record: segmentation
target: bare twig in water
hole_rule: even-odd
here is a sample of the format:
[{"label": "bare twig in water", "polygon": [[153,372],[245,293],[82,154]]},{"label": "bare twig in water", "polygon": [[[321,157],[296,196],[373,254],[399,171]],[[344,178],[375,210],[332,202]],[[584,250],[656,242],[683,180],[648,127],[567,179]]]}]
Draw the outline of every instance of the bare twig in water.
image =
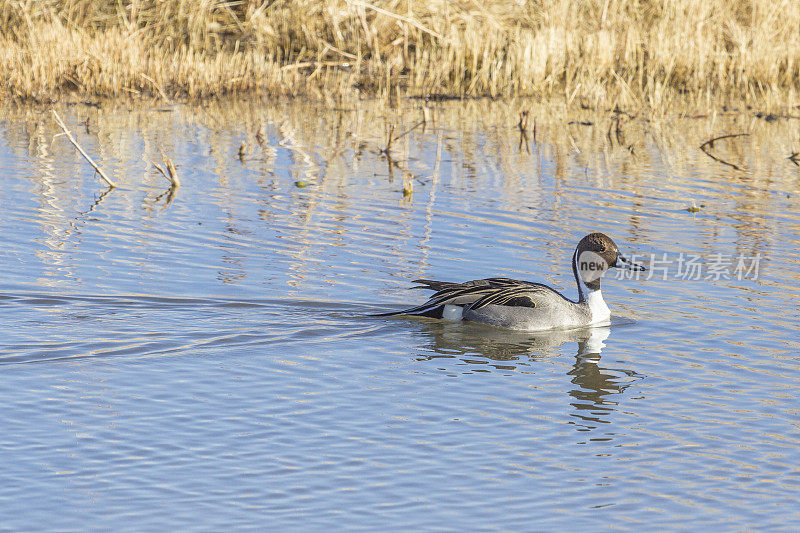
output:
[{"label": "bare twig in water", "polygon": [[407,130],[403,133],[397,136],[390,140],[390,145],[392,140],[393,141],[394,141],[399,139],[410,133],[412,131],[425,124],[425,120],[422,120]]},{"label": "bare twig in water", "polygon": [[388,129],[387,139],[387,143],[385,148],[381,149],[379,153],[389,155],[390,153],[391,147],[393,140],[393,134],[395,129],[395,125],[390,125]]},{"label": "bare twig in water", "polygon": [[528,110],[519,112],[519,117],[518,127],[521,133],[523,133],[527,131],[528,120],[529,114]]},{"label": "bare twig in water", "polygon": [[724,139],[748,136],[751,134],[747,133],[740,133],[738,134],[731,134],[719,136],[711,139],[703,143],[699,148],[708,156],[714,160],[723,164],[731,167],[742,172],[744,169],[733,163],[731,163],[711,153],[709,150],[713,148],[715,142]]},{"label": "bare twig in water", "polygon": [[114,188],[117,186],[82,148],[69,131],[55,110],[51,110],[58,124],[63,131],[63,135],[65,135],[71,143],[102,178],[107,183],[109,187]]},{"label": "bare twig in water", "polygon": [[795,152],[790,155],[788,159],[797,166],[800,166],[800,152]]},{"label": "bare twig in water", "polygon": [[263,145],[265,141],[265,137],[266,133],[265,126],[262,124],[256,133],[256,140],[260,146],[264,146]]},{"label": "bare twig in water", "polygon": [[180,181],[177,174],[176,168],[172,160],[161,151],[162,159],[164,163],[164,168],[152,161],[150,161],[155,168],[160,171],[162,175],[170,181],[172,187],[176,188],[180,186]]},{"label": "bare twig in water", "polygon": [[176,168],[172,159],[168,157],[161,151],[162,158],[169,174],[169,177],[174,187],[180,186],[180,181],[178,177]]},{"label": "bare twig in water", "polygon": [[378,148],[378,154],[382,155],[386,155],[391,160],[391,153],[392,143],[408,134],[419,127],[425,125],[425,119],[423,119],[410,128],[404,132],[394,137],[395,126],[391,124],[388,128],[387,135],[387,142],[385,148]]}]

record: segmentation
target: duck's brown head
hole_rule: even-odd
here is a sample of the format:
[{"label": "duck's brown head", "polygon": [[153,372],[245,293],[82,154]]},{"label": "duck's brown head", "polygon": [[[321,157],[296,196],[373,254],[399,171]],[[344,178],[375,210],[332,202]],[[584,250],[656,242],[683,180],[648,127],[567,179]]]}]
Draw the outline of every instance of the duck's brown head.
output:
[{"label": "duck's brown head", "polygon": [[609,237],[602,233],[596,232],[587,235],[580,240],[576,248],[573,260],[573,269],[577,280],[581,281],[590,291],[600,290],[600,279],[609,268],[621,268],[634,271],[645,271],[646,268],[627,259],[621,254],[615,242]]}]

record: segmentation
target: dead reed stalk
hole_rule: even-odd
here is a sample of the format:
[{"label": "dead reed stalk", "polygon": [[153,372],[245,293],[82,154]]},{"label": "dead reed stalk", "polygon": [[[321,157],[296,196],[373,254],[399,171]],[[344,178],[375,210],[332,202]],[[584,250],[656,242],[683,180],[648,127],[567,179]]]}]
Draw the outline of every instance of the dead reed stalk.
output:
[{"label": "dead reed stalk", "polygon": [[174,162],[162,151],[161,152],[162,160],[164,164],[163,168],[152,160],[151,163],[166,179],[170,181],[172,188],[176,188],[181,185]]},{"label": "dead reed stalk", "polygon": [[732,168],[736,170],[743,171],[743,168],[720,157],[712,153],[711,150],[714,146],[715,142],[720,140],[734,138],[749,136],[749,133],[741,133],[737,134],[729,134],[715,137],[706,141],[699,147],[707,156],[716,161]]},{"label": "dead reed stalk", "polygon": [[109,187],[114,188],[117,186],[83,149],[69,131],[58,114],[55,110],[51,110],[55,118],[63,133],[57,135],[65,135],[71,143],[79,152],[84,158],[95,170],[108,185]]}]

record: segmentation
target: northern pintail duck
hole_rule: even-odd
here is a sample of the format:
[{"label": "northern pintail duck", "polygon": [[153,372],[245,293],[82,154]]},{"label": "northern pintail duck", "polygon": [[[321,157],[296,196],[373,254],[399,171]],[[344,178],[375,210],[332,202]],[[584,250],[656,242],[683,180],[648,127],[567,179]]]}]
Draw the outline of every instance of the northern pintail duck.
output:
[{"label": "northern pintail duck", "polygon": [[645,271],[645,267],[624,258],[614,241],[603,233],[591,233],[580,240],[573,255],[572,267],[578,289],[578,301],[572,301],[550,287],[539,283],[497,277],[457,283],[423,279],[415,280],[417,287],[437,291],[430,299],[421,305],[401,311],[385,313],[379,316],[404,315],[415,315],[457,321],[463,320],[478,322],[509,329],[531,331],[553,329],[562,329],[609,324],[610,311],[601,294],[601,277],[608,269],[616,267],[634,271]]}]

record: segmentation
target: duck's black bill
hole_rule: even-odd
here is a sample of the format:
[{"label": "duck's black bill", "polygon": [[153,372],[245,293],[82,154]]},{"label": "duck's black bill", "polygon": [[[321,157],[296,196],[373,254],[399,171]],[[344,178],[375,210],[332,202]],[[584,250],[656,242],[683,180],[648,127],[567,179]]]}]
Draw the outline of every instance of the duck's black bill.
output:
[{"label": "duck's black bill", "polygon": [[619,255],[616,261],[614,266],[625,270],[634,271],[645,271],[647,270],[645,266],[639,264],[629,260],[623,256]]}]

